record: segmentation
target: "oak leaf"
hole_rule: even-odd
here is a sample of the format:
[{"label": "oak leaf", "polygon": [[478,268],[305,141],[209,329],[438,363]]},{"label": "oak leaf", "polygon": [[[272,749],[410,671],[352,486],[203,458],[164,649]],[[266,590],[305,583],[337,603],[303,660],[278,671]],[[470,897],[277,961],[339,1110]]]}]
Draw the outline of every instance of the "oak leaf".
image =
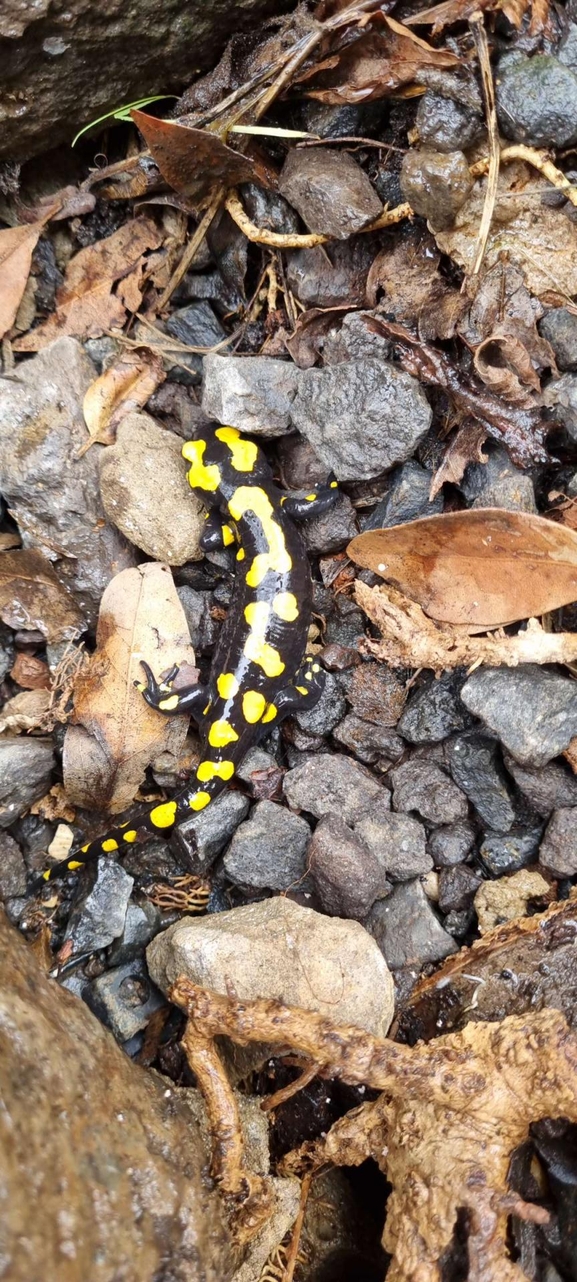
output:
[{"label": "oak leaf", "polygon": [[227,147],[216,134],[188,126],[174,121],[159,119],[133,109],[131,116],[142,133],[153,157],[164,179],[178,192],[199,203],[219,186],[229,188],[243,182],[255,180],[255,166],[244,156]]},{"label": "oak leaf", "polygon": [[571,530],[536,515],[488,507],[433,516],[385,529],[368,531],[355,537],[347,547],[348,555],[357,563],[381,576],[417,602],[432,619],[481,629],[499,626],[540,615],[577,600],[577,535]]},{"label": "oak leaf", "polygon": [[417,36],[407,27],[386,15],[382,18],[388,29],[384,32],[372,28],[364,32],[342,50],[329,56],[301,74],[300,81],[308,81],[314,76],[321,76],[322,84],[307,89],[307,96],[328,104],[353,103],[372,101],[389,95],[401,86],[411,84],[422,67],[453,68],[459,65],[459,58],[447,50],[436,49]]},{"label": "oak leaf", "polygon": [[83,448],[82,453],[96,442],[107,445],[115,441],[117,427],[126,415],[143,407],[156,389],[165,380],[161,355],[144,346],[127,351],[90,385],[85,394],[83,404],[83,414],[91,439]]}]

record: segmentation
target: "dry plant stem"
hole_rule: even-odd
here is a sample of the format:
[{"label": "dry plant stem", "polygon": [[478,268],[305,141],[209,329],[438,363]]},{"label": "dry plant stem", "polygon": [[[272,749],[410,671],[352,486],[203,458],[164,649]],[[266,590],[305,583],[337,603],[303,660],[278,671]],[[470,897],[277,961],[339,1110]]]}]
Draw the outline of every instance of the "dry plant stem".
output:
[{"label": "dry plant stem", "polygon": [[180,260],[158,303],[157,308],[160,312],[167,305],[174,291],[180,283],[194,259],[203,239],[219,209],[224,192],[223,188],[219,187],[213,195],[210,203],[184,251]]},{"label": "dry plant stem", "polygon": [[363,651],[394,667],[413,667],[433,669],[437,673],[463,666],[470,671],[479,665],[515,667],[523,663],[568,663],[577,661],[577,633],[554,634],[545,631],[536,619],[529,619],[525,631],[515,636],[476,635],[470,636],[457,627],[436,623],[427,616],[419,605],[387,583],[372,589],[357,579],[355,586],[356,600],[364,612],[380,631],[382,639],[365,638],[362,644]]},{"label": "dry plant stem", "polygon": [[302,1179],[298,1214],[293,1227],[290,1245],[287,1256],[283,1278],[283,1282],[293,1282],[294,1274],[297,1264],[306,1208],[313,1176],[313,1172],[308,1172]]},{"label": "dry plant stem", "polygon": [[292,1097],[307,1086],[314,1078],[317,1074],[317,1067],[314,1065],[304,1069],[294,1081],[263,1100],[261,1104],[262,1111],[270,1112]]},{"label": "dry plant stem", "polygon": [[[294,234],[283,234],[260,228],[250,220],[246,214],[236,191],[231,190],[225,200],[225,207],[233,220],[250,241],[279,249],[296,248],[302,249],[310,248],[330,242],[332,238],[322,233]],[[404,203],[391,210],[384,210],[380,216],[361,231],[372,232],[392,225],[402,220],[414,216],[410,204]]]},{"label": "dry plant stem", "polygon": [[490,153],[489,157],[488,178],[481,221],[479,228],[477,250],[472,275],[478,275],[484,256],[492,220],[497,192],[500,156],[499,140],[495,97],[487,37],[482,12],[476,12],[470,19],[470,25],[475,43],[480,67]]},{"label": "dry plant stem", "polygon": [[[500,153],[500,162],[508,163],[518,160],[523,161],[535,168],[555,187],[565,193],[568,200],[577,208],[577,187],[571,184],[567,177],[553,163],[549,158],[533,148],[522,144],[516,144],[502,149]],[[487,172],[490,164],[490,158],[483,158],[471,167],[470,172],[475,177],[481,176]]]},{"label": "dry plant stem", "polygon": [[[531,1123],[547,1116],[577,1120],[577,1040],[560,1012],[551,1009],[508,1018],[498,1023],[470,1023],[466,1029],[411,1048],[375,1038],[355,1027],[336,1025],[311,1012],[287,1009],[275,1001],[240,1002],[202,990],[183,978],[172,988],[171,999],[183,1006],[206,1036],[225,1034],[242,1044],[255,1041],[287,1046],[323,1064],[326,1072],[352,1084],[362,1082],[381,1091],[380,1098],[338,1121],[324,1141],[304,1149],[314,1168],[326,1162],[355,1165],[371,1155],[392,1184],[382,1245],[393,1256],[386,1282],[441,1282],[442,1258],[451,1243],[460,1209],[468,1212],[469,1282],[527,1282],[522,1269],[510,1259],[507,1243],[507,1221],[513,1205],[507,1182],[511,1152],[527,1139]],[[526,1218],[541,1218],[540,1210],[516,1200],[513,1207]]]}]

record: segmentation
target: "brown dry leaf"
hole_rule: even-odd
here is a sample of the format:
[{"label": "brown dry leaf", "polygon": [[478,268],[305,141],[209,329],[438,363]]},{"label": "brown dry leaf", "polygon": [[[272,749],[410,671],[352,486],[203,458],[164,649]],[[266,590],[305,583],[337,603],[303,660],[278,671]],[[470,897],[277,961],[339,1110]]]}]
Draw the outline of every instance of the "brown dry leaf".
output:
[{"label": "brown dry leaf", "polygon": [[497,395],[513,404],[528,408],[536,405],[535,394],[540,392],[540,381],[525,347],[515,336],[493,334],[484,340],[475,351],[474,366],[482,381]]},{"label": "brown dry leaf", "polygon": [[41,798],[30,807],[30,813],[39,815],[49,821],[62,820],[70,823],[74,821],[76,812],[67,800],[64,788],[61,783],[57,783]]},{"label": "brown dry leaf", "polygon": [[392,248],[383,249],[377,255],[370,269],[367,281],[367,302],[370,307],[376,306],[380,290],[384,292],[383,304],[386,311],[403,323],[417,326],[419,338],[430,341],[436,338],[446,339],[453,336],[458,322],[467,306],[467,300],[459,291],[450,287],[438,273],[440,258],[432,237],[415,228]]},{"label": "brown dry leaf", "polygon": [[[577,228],[561,209],[541,203],[541,196],[551,191],[550,183],[521,162],[514,162],[501,167],[494,213],[484,258],[487,267],[494,265],[501,254],[505,254],[522,271],[529,291],[539,297],[551,291],[566,299],[577,293]],[[480,178],[476,183],[468,199],[457,213],[452,228],[434,233],[438,248],[468,272],[473,269],[480,221],[485,198],[487,178]]]},{"label": "brown dry leaf", "polygon": [[134,109],[131,114],[135,123],[142,133],[153,157],[164,179],[177,191],[199,204],[218,187],[229,188],[246,181],[255,181],[255,166],[245,157],[226,146],[216,134],[194,128],[172,121],[152,117]]},{"label": "brown dry leaf", "polygon": [[145,660],[158,676],[175,664],[194,663],[187,623],[168,567],[155,563],[147,563],[115,575],[102,597],[97,633],[97,650],[87,669],[79,673],[75,688],[74,725],[69,725],[65,735],[63,755],[64,782],[68,800],[74,805],[119,812],[132,802],[148,768],[163,753],[177,757],[186,737],[188,717],[164,718],[148,706],[133,682],[142,679],[141,659]]},{"label": "brown dry leaf", "polygon": [[307,369],[314,366],[322,349],[325,338],[330,331],[337,328],[350,307],[346,304],[340,307],[327,309],[313,308],[300,314],[293,334],[285,340],[285,345],[296,364],[302,369]]},{"label": "brown dry leaf", "polygon": [[531,9],[532,15],[528,32],[533,35],[540,34],[545,27],[549,11],[549,0],[443,0],[443,2],[407,18],[407,25],[433,25],[432,35],[437,33],[455,22],[467,21],[477,11],[502,11],[513,25],[519,29],[526,12]]},{"label": "brown dry leaf", "polygon": [[33,253],[45,224],[45,219],[32,224],[10,227],[0,231],[0,339],[4,336],[13,326],[24,292],[30,272]]},{"label": "brown dry leaf", "polygon": [[[324,1138],[283,1159],[282,1173],[317,1170],[328,1161],[338,1165],[358,1165],[371,1156],[393,1187],[387,1202],[383,1247],[391,1255],[387,1282],[439,1282],[445,1262],[451,1258],[458,1225],[460,1258],[468,1257],[468,1282],[527,1282],[522,1268],[510,1258],[508,1226],[511,1213],[536,1224],[549,1223],[549,1211],[509,1190],[510,1155],[529,1138],[531,1124],[547,1116],[577,1121],[577,1038],[559,1011],[547,1010],[509,1017],[497,1023],[470,1023],[464,1030],[410,1047],[374,1037],[356,1026],[337,1025],[313,1012],[290,1008],[275,1000],[241,1001],[206,991],[181,976],[169,992],[170,999],[186,1011],[190,1019],[183,1040],[189,1062],[198,1070],[198,1086],[208,1094],[216,1162],[222,1152],[230,1114],[226,1086],[215,1103],[214,1082],[224,1075],[214,1039],[223,1035],[241,1043],[263,1042],[289,1049],[324,1076],[379,1091],[379,1096],[339,1119]],[[245,1170],[241,1136],[235,1147],[235,1173],[243,1172],[245,1206],[257,1187],[253,1174]]]},{"label": "brown dry leaf", "polygon": [[54,836],[48,848],[47,854],[57,862],[66,858],[70,851],[74,840],[74,835],[71,829],[65,824],[59,823]]},{"label": "brown dry leaf", "polygon": [[510,1015],[521,1015],[531,1010],[553,1007],[562,1011],[571,1026],[577,1027],[577,951],[575,947],[575,918],[577,906],[577,893],[574,888],[569,899],[551,905],[546,912],[516,919],[497,927],[472,945],[447,959],[432,975],[421,978],[401,1008],[396,1036],[412,1045],[418,1039],[428,1040],[462,1027],[470,1021],[494,1021]]},{"label": "brown dry leaf", "polygon": [[49,692],[44,689],[35,689],[21,692],[5,702],[0,715],[0,734],[7,730],[14,734],[32,731],[43,726],[44,715],[48,709],[50,698]]},{"label": "brown dry leaf", "polygon": [[12,629],[40,630],[50,643],[65,640],[74,640],[85,628],[86,624],[80,611],[72,598],[58,580],[50,563],[41,553],[33,550],[4,551],[0,556],[0,618]]},{"label": "brown dry leaf", "polygon": [[577,536],[573,531],[533,514],[494,508],[445,513],[385,529],[368,531],[353,538],[346,551],[352,560],[378,574],[418,602],[430,617],[444,622],[484,628],[500,626],[548,612],[577,599]]},{"label": "brown dry leaf", "polygon": [[18,351],[38,351],[58,337],[68,335],[80,338],[97,337],[113,326],[121,326],[125,318],[125,307],[120,298],[111,292],[115,282],[130,274],[148,249],[158,249],[163,236],[151,219],[141,217],[129,222],[110,236],[80,251],[68,263],[63,284],[58,292],[56,311],[47,321],[16,342],[13,347]]},{"label": "brown dry leaf", "polygon": [[539,300],[530,294],[526,285],[523,271],[503,255],[493,267],[483,273],[468,311],[458,324],[458,331],[469,347],[475,347],[491,335],[510,336],[520,341],[526,349],[535,369],[556,368],[554,352],[549,342],[538,333],[537,324],[544,314],[544,309]]},{"label": "brown dry leaf", "polygon": [[51,678],[48,666],[44,661],[23,651],[19,651],[9,675],[15,683],[25,689],[51,689]]},{"label": "brown dry leaf", "polygon": [[372,101],[387,96],[402,86],[413,82],[417,73],[424,67],[453,68],[459,65],[459,58],[449,51],[436,49],[419,38],[409,29],[388,16],[383,16],[389,31],[383,32],[372,28],[361,33],[353,42],[346,45],[343,50],[326,58],[301,74],[300,81],[309,81],[313,76],[320,77],[321,84],[307,89],[307,96],[328,104],[354,103]]},{"label": "brown dry leaf", "polygon": [[393,587],[385,585],[379,588],[370,588],[358,579],[355,585],[355,599],[381,634],[380,641],[366,636],[360,643],[361,651],[393,667],[429,668],[438,673],[460,667],[471,670],[480,665],[516,667],[521,663],[545,664],[555,663],[574,664],[577,660],[577,633],[553,633],[545,631],[536,619],[529,619],[526,628],[514,636],[492,634],[488,636],[470,635],[462,627],[436,623],[426,615],[420,606]]},{"label": "brown dry leaf", "polygon": [[463,425],[449,444],[443,459],[432,480],[428,499],[432,502],[445,482],[450,482],[456,484],[461,480],[467,467],[474,462],[483,464],[487,462],[488,456],[483,450],[483,445],[486,439],[487,433],[484,426],[473,421]]},{"label": "brown dry leaf", "polygon": [[118,426],[125,416],[135,410],[142,408],[156,389],[166,379],[161,356],[148,347],[142,346],[125,352],[100,376],[89,387],[83,400],[83,415],[91,438],[81,452],[96,442],[106,445],[114,443]]},{"label": "brown dry leaf", "polygon": [[0,535],[0,553],[12,549],[19,548],[21,545],[21,539],[19,534],[10,532],[2,532]]}]

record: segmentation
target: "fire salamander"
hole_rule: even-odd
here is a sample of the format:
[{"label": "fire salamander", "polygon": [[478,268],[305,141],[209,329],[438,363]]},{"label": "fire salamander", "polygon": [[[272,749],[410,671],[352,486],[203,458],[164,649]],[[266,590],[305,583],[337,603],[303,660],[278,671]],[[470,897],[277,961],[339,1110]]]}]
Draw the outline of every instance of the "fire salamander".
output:
[{"label": "fire salamander", "polygon": [[230,426],[221,426],[183,445],[190,486],[209,508],[201,545],[205,551],[236,545],[236,577],[229,611],[218,641],[207,687],[195,685],[175,690],[173,685],[178,669],[174,668],[159,682],[147,664],[142,664],[147,681],[137,684],[148,704],[166,716],[189,714],[197,721],[201,739],[201,760],[189,785],[172,799],[136,814],[135,818],[75,851],[71,856],[43,874],[45,881],[81,867],[86,861],[121,850],[154,834],[167,834],[189,814],[202,811],[226,787],[250,747],[291,711],[313,707],[324,686],[324,674],[306,649],[312,602],[312,582],[307,554],[294,522],[329,509],[339,496],[335,479],[315,487],[303,498],[280,494],[261,448]]}]

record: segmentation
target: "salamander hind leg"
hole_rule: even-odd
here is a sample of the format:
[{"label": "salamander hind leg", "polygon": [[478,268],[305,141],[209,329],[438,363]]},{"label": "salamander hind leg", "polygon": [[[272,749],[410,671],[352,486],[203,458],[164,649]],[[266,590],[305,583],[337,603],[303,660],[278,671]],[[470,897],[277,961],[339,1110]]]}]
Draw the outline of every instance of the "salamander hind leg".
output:
[{"label": "salamander hind leg", "polygon": [[281,499],[283,510],[294,521],[304,520],[314,516],[321,515],[330,509],[337,501],[339,497],[338,483],[331,472],[326,483],[321,483],[313,487],[304,497],[288,494]]},{"label": "salamander hind leg", "polygon": [[284,717],[298,711],[307,711],[311,709],[318,703],[325,686],[325,673],[313,655],[306,655],[292,683],[279,692],[263,718],[263,723],[274,719],[270,714],[273,706],[280,717]]},{"label": "salamander hind leg", "polygon": [[135,686],[142,693],[144,700],[153,708],[167,716],[182,715],[192,715],[198,723],[202,720],[208,699],[205,687],[199,684],[183,687],[177,691],[173,689],[173,683],[179,669],[176,664],[161,682],[158,682],[147,662],[140,661],[146,677],[146,682],[134,682]]}]

